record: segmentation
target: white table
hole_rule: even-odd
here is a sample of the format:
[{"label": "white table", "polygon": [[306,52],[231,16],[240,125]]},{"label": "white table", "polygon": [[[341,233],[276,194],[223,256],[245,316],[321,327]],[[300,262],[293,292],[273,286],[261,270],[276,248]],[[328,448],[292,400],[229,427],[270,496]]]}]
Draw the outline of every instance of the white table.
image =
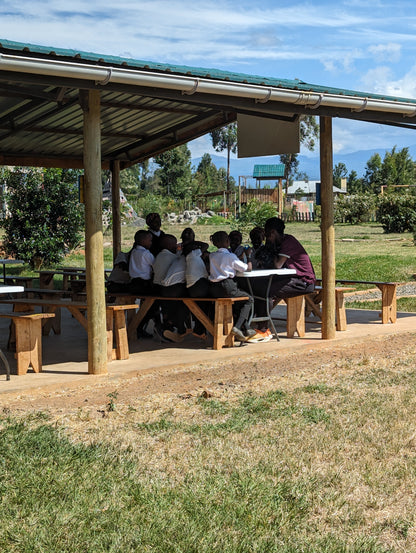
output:
[{"label": "white table", "polygon": [[[247,281],[249,292],[252,297],[259,300],[266,302],[266,310],[267,316],[263,317],[254,317],[254,303],[252,308],[252,312],[249,323],[267,321],[271,327],[276,338],[279,341],[278,335],[271,316],[269,305],[269,291],[274,277],[287,278],[296,275],[296,269],[280,268],[282,269],[263,269],[243,272],[239,272],[235,275],[240,278],[245,277]],[[252,278],[267,278],[267,284],[265,287],[265,293],[261,296],[254,296],[251,284]]]},{"label": "white table", "polygon": [[[0,285],[0,294],[5,294],[21,292],[25,291],[23,286],[9,285],[11,286],[5,285]],[[0,350],[0,358],[3,362],[5,366],[6,370],[6,379],[10,381],[10,367],[8,362],[7,359],[3,353],[1,349]]]},{"label": "white table", "polygon": [[6,265],[17,264],[23,264],[26,262],[25,261],[17,259],[0,259],[0,264],[4,265],[3,266],[3,281],[5,284],[6,280]]}]

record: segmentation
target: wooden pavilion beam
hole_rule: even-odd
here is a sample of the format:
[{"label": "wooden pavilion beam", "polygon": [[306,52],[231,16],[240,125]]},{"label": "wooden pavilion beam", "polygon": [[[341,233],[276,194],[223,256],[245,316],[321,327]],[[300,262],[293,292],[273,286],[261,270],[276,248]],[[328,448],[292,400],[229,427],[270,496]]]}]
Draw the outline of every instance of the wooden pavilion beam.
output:
[{"label": "wooden pavilion beam", "polygon": [[320,160],[321,182],[321,247],[322,269],[322,339],[334,339],[336,330],[335,321],[335,280],[336,276],[335,255],[334,207],[333,180],[332,126],[332,119],[328,117],[320,117]]},{"label": "wooden pavilion beam", "polygon": [[121,250],[121,217],[120,194],[120,162],[116,160],[111,163],[112,180],[111,178],[112,186],[112,222],[113,244],[113,262]]},{"label": "wooden pavilion beam", "polygon": [[84,146],[85,190],[84,194],[85,204],[85,232],[86,254],[86,274],[88,321],[88,372],[95,375],[107,373],[106,305],[105,300],[104,266],[103,243],[102,210],[101,156],[100,115],[100,91],[83,91],[81,104],[84,112]]}]

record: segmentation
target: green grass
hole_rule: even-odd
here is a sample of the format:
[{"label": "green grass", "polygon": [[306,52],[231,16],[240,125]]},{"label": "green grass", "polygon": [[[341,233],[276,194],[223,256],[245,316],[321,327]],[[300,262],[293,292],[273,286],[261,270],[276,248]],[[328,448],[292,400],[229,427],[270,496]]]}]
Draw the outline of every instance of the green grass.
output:
[{"label": "green grass", "polygon": [[254,552],[299,553],[381,553],[416,550],[413,531],[416,520],[413,505],[416,468],[414,433],[416,414],[414,352],[383,361],[346,357],[330,372],[299,386],[302,379],[288,373],[280,388],[261,392],[234,392],[206,399],[172,397],[168,406],[156,402],[148,411],[138,402],[135,407],[124,405],[120,396],[104,418],[79,417],[73,430],[68,416],[49,420],[45,412],[30,416],[4,415],[0,420],[0,499],[1,505],[0,550],[12,553],[147,552],[250,553]]}]

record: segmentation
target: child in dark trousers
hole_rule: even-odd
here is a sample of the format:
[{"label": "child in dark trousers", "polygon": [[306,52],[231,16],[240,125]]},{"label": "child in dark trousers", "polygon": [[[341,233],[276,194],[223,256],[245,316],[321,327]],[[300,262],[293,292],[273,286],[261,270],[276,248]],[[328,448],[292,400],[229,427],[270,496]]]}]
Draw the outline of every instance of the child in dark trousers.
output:
[{"label": "child in dark trousers", "polygon": [[227,233],[223,231],[218,231],[211,236],[211,241],[218,250],[210,254],[210,273],[209,277],[210,285],[210,295],[215,298],[226,297],[235,297],[248,296],[249,300],[235,302],[233,306],[234,324],[232,329],[232,333],[239,341],[245,341],[256,333],[253,329],[249,328],[248,323],[251,313],[254,299],[246,292],[238,288],[237,284],[234,278],[237,272],[251,270],[251,264],[247,264],[242,261],[233,253],[228,250],[230,243]]}]

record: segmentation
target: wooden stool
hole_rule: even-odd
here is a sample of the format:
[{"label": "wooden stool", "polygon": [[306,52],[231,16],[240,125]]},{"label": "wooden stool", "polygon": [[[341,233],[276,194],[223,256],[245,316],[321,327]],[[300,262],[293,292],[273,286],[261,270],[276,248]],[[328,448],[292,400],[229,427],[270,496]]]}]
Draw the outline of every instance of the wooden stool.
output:
[{"label": "wooden stool", "polygon": [[15,356],[17,360],[17,374],[22,375],[26,374],[29,367],[32,366],[34,372],[38,373],[42,371],[42,320],[54,317],[54,313],[3,313],[0,317],[12,319],[15,329],[15,337],[16,351]]}]

